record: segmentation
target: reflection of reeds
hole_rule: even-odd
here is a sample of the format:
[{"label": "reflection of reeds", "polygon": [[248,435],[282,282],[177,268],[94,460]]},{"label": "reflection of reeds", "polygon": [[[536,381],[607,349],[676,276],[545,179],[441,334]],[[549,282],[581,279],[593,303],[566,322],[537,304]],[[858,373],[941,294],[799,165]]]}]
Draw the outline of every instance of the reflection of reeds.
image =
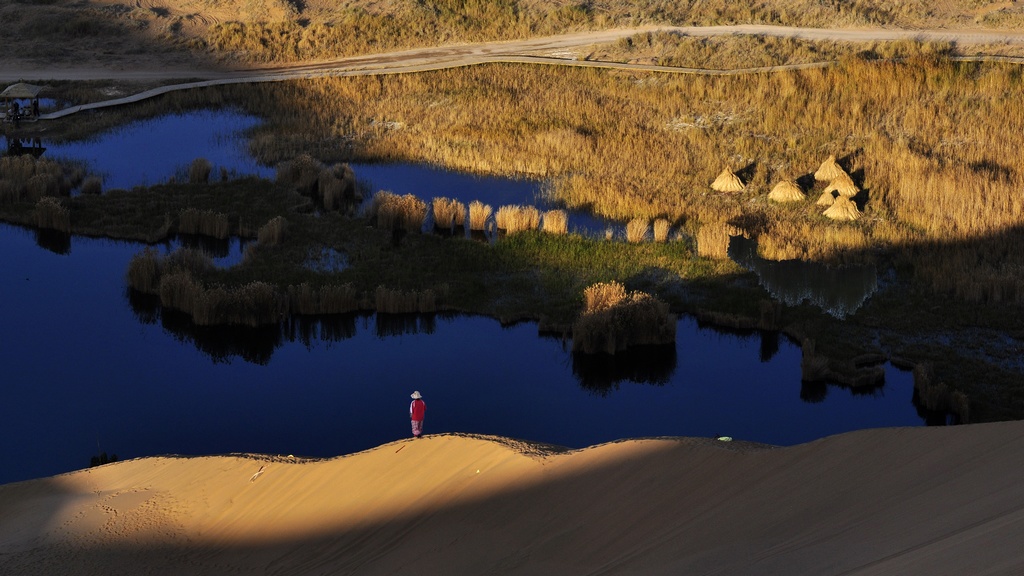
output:
[{"label": "reflection of reeds", "polygon": [[57,198],[49,197],[43,197],[35,204],[35,220],[38,227],[44,229],[50,229],[66,233],[70,233],[71,229],[70,218],[70,212]]},{"label": "reflection of reeds", "polygon": [[584,291],[585,308],[573,326],[573,352],[613,354],[635,346],[670,343],[675,341],[675,318],[669,311],[668,305],[648,294],[639,291],[627,292],[620,283],[597,283]]},{"label": "reflection of reeds", "polygon": [[189,208],[182,211],[179,216],[179,224],[178,229],[180,233],[189,234],[199,234],[221,239],[225,239],[229,237],[231,230],[230,221],[228,215],[209,210],[200,210],[193,208]]},{"label": "reflection of reeds", "polygon": [[478,200],[474,200],[469,205],[469,210],[470,230],[475,231],[484,231],[491,216],[493,210],[491,206],[484,204]]},{"label": "reflection of reeds", "polygon": [[444,197],[435,197],[432,201],[432,206],[434,222],[437,228],[447,230],[454,226],[459,227],[464,226],[466,214],[466,206],[457,200]]},{"label": "reflection of reeds", "polygon": [[544,212],[542,220],[542,230],[548,234],[562,235],[566,234],[568,230],[568,217],[565,210],[556,209]]},{"label": "reflection of reeds", "polygon": [[262,246],[275,246],[280,244],[284,239],[287,229],[288,221],[282,216],[277,216],[269,221],[260,228],[257,235],[257,241]]},{"label": "reflection of reeds", "polygon": [[540,212],[533,206],[512,205],[500,206],[495,215],[495,221],[498,229],[503,230],[508,234],[512,234],[518,232],[537,229],[540,221]]}]

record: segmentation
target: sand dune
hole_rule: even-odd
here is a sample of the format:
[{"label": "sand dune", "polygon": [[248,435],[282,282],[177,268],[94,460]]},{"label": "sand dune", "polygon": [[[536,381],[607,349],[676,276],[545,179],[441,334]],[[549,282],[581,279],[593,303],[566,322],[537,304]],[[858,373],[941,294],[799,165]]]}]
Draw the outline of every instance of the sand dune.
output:
[{"label": "sand dune", "polygon": [[1024,561],[1019,544],[1024,538],[1024,423],[1013,422],[940,429],[889,429],[860,431],[786,449],[702,439],[631,440],[566,453],[496,438],[447,435],[393,443],[360,454],[321,461],[252,456],[143,458],[44,479],[0,486],[0,574],[595,574],[1022,574]]}]

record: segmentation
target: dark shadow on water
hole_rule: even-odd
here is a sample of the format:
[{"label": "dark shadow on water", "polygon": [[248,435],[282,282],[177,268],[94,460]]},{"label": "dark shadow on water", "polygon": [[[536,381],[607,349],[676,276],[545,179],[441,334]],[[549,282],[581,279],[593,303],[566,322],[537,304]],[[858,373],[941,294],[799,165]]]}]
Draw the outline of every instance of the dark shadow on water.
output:
[{"label": "dark shadow on water", "polygon": [[275,325],[259,327],[225,326],[197,326],[187,314],[164,308],[161,312],[162,327],[179,341],[191,343],[199,350],[210,357],[215,362],[226,362],[237,357],[258,365],[266,365],[270,360],[274,352],[283,342],[282,333],[279,326]]},{"label": "dark shadow on water", "polygon": [[676,369],[677,363],[676,344],[669,344],[632,347],[623,352],[612,354],[588,354],[577,352],[572,353],[572,367],[573,373],[582,388],[603,396],[618,388],[621,382],[630,382],[662,386],[668,383]]},{"label": "dark shadow on water", "polygon": [[71,249],[71,235],[66,233],[50,229],[35,229],[35,235],[36,243],[39,247],[59,255],[66,255],[70,253]]},{"label": "dark shadow on water", "polygon": [[436,329],[436,319],[434,314],[399,314],[377,313],[375,318],[376,330],[376,335],[382,339],[389,337],[420,334],[433,334]]},{"label": "dark shadow on water", "polygon": [[815,404],[823,402],[827,398],[829,385],[823,381],[817,381],[813,382],[803,381],[801,384],[800,397],[803,402]]}]

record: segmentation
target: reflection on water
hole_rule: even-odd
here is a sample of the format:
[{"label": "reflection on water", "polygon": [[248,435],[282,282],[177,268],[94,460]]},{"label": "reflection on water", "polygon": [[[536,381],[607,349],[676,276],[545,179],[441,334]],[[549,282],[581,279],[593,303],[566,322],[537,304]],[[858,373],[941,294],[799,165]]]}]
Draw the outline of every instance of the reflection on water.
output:
[{"label": "reflection on water", "polygon": [[760,283],[773,297],[787,305],[794,306],[807,301],[833,316],[841,319],[857,311],[878,288],[877,273],[874,265],[832,267],[817,263],[796,260],[774,261],[761,258],[757,253],[757,241],[734,235],[730,241],[728,253],[732,260],[756,274]]},{"label": "reflection on water", "polygon": [[677,350],[675,344],[632,347],[614,355],[602,353],[592,354],[572,353],[572,364],[573,372],[581,387],[604,396],[619,388],[620,384],[627,383],[662,385],[669,383],[676,369]]}]

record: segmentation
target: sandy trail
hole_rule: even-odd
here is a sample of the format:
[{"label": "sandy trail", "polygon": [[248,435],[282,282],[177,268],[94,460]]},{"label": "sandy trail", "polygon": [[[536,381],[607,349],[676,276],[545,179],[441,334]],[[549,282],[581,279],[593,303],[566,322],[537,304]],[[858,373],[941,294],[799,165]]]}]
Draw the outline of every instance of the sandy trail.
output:
[{"label": "sandy trail", "polygon": [[544,56],[583,46],[608,43],[640,33],[662,30],[703,37],[741,34],[859,42],[911,39],[926,41],[946,41],[964,45],[1003,44],[1024,44],[1024,31],[859,29],[823,29],[757,25],[703,27],[671,27],[657,26],[612,29],[509,41],[501,41],[422,48],[318,61],[281,65],[222,69],[210,68],[206,69],[162,67],[142,59],[138,67],[100,68],[82,68],[59,63],[45,68],[20,62],[4,62],[0,70],[0,82],[58,80],[164,80],[180,78],[227,81],[255,81],[328,75],[379,74],[422,71],[504,61],[574,65],[585,65],[644,70],[679,70],[660,66],[579,61]]}]

